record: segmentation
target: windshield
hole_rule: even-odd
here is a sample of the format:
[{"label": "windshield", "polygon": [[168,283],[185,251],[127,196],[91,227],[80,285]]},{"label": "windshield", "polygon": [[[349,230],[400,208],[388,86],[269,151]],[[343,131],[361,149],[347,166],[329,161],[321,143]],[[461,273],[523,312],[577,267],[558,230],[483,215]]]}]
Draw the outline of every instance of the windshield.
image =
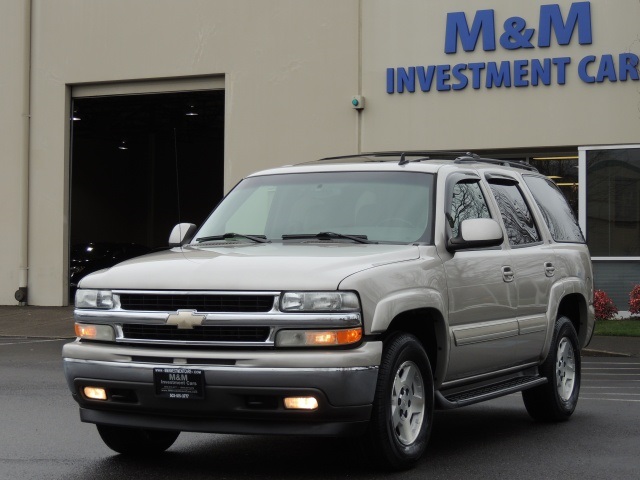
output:
[{"label": "windshield", "polygon": [[263,176],[246,178],[222,201],[195,236],[195,243],[199,243],[234,232],[241,241],[241,236],[258,236],[270,240],[300,241],[304,238],[328,232],[332,235],[320,235],[321,239],[349,241],[347,235],[366,239],[371,242],[396,243],[431,242],[431,223],[433,219],[433,175],[414,172],[340,172],[322,173],[314,172]]}]

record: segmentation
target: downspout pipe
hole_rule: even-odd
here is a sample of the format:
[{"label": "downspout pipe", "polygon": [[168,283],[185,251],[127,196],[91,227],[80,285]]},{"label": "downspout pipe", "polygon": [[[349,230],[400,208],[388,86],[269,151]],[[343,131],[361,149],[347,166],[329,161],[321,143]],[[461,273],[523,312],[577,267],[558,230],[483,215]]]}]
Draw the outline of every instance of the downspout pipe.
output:
[{"label": "downspout pipe", "polygon": [[15,293],[15,299],[22,305],[26,305],[28,301],[28,271],[29,259],[28,255],[29,243],[29,206],[30,140],[30,109],[31,87],[31,38],[32,16],[32,0],[24,0],[25,13],[24,18],[25,23],[23,49],[23,73],[26,86],[23,90],[22,137],[22,161],[20,207],[20,227],[19,256],[18,289]]}]

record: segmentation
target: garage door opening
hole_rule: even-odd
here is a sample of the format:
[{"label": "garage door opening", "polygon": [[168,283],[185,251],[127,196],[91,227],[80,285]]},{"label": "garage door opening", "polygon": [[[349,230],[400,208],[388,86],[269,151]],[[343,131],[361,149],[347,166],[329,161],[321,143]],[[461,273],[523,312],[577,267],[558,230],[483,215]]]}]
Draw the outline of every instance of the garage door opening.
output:
[{"label": "garage door opening", "polygon": [[91,271],[106,267],[130,257],[166,247],[171,228],[180,221],[200,225],[223,195],[224,121],[224,90],[109,96],[77,98],[73,100],[70,199],[70,284],[72,300],[77,281]]}]

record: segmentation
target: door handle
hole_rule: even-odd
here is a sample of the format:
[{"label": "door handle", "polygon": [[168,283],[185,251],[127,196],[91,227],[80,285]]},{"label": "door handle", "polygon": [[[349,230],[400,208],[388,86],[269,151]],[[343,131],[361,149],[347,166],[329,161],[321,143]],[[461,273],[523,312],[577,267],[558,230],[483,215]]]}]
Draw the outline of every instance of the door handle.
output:
[{"label": "door handle", "polygon": [[503,266],[502,269],[503,280],[506,282],[512,282],[514,279],[514,273],[511,268],[510,266]]},{"label": "door handle", "polygon": [[555,273],[555,268],[552,262],[545,262],[544,266],[545,270],[545,275],[548,277],[553,277]]}]

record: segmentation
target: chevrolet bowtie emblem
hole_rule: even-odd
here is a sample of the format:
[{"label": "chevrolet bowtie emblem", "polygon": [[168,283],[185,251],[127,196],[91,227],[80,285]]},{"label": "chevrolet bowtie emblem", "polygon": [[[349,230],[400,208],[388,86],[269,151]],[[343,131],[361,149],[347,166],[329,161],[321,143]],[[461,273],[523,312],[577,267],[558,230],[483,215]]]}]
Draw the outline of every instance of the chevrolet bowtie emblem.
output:
[{"label": "chevrolet bowtie emblem", "polygon": [[205,319],[206,315],[198,315],[195,310],[178,310],[177,313],[168,315],[166,322],[167,325],[176,325],[178,329],[193,329],[194,326],[202,325],[203,320]]}]

